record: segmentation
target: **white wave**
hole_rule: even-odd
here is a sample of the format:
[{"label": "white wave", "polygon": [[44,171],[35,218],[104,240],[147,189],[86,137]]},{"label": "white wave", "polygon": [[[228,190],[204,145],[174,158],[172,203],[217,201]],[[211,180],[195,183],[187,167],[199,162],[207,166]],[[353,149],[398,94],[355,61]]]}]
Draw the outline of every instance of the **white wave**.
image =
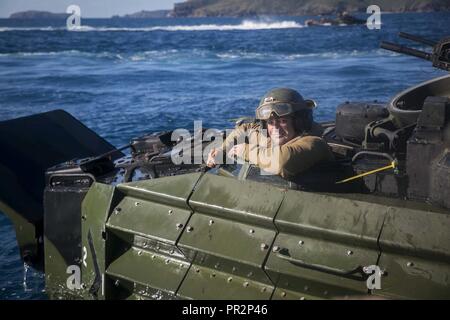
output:
[{"label": "white wave", "polygon": [[162,60],[168,57],[172,57],[179,53],[180,52],[176,49],[173,49],[169,50],[155,50],[140,52],[138,52],[128,57],[129,60],[134,62],[141,61],[147,61],[157,59]]},{"label": "white wave", "polygon": [[301,61],[305,59],[319,58],[324,59],[353,59],[356,57],[375,56],[397,56],[398,54],[377,48],[372,50],[355,50],[349,51],[305,53],[287,53],[265,52],[253,52],[237,50],[233,50],[218,52],[197,49],[191,50],[180,50],[174,49],[143,51],[139,52],[127,53],[110,52],[106,51],[102,52],[90,52],[74,50],[68,50],[44,52],[28,52],[0,53],[0,58],[16,57],[21,58],[43,57],[66,56],[93,59],[105,59],[126,62],[165,61],[182,61],[196,59],[220,60],[226,62],[228,61],[233,62],[241,60],[250,61],[265,61],[269,60],[282,63],[292,61]]},{"label": "white wave", "polygon": [[[227,25],[213,24],[191,25],[158,26],[137,28],[115,27],[100,27],[84,26],[76,27],[69,31],[80,32],[141,32],[164,31],[222,31],[245,30],[260,30],[283,29],[303,28],[304,26],[294,21],[263,22],[247,20],[239,24],[233,25],[231,24]],[[0,32],[17,31],[57,31],[68,30],[64,27],[51,27],[37,28],[6,27],[0,28]]]},{"label": "white wave", "polygon": [[221,31],[244,30],[257,30],[280,29],[284,29],[303,28],[304,26],[294,21],[265,22],[253,21],[247,20],[238,25],[221,25],[215,24],[193,25],[163,26],[152,27],[151,30],[177,31]]},{"label": "white wave", "polygon": [[109,52],[105,52],[95,53],[76,50],[62,50],[62,51],[32,52],[26,52],[4,53],[0,53],[0,57],[34,57],[34,56],[38,57],[43,56],[43,57],[50,56],[68,56],[85,57],[89,58],[94,57],[102,58],[123,59],[119,54]]},{"label": "white wave", "polygon": [[49,27],[0,27],[0,32],[19,31],[48,31],[63,30],[66,28],[56,28],[48,26]]},{"label": "white wave", "polygon": [[329,52],[303,53],[279,53],[269,52],[265,53],[240,51],[231,50],[226,52],[216,53],[215,56],[222,60],[240,60],[244,59],[253,60],[264,60],[268,59],[278,61],[293,61],[313,58],[334,59],[338,59],[371,56],[396,56],[400,54],[389,52],[379,48],[371,50],[360,50]]},{"label": "white wave", "polygon": [[0,53],[0,57],[19,56],[23,56],[27,57],[28,56],[43,56],[64,55],[73,55],[86,54],[77,50],[66,50],[64,51],[59,51],[39,52],[25,52],[5,53]]}]

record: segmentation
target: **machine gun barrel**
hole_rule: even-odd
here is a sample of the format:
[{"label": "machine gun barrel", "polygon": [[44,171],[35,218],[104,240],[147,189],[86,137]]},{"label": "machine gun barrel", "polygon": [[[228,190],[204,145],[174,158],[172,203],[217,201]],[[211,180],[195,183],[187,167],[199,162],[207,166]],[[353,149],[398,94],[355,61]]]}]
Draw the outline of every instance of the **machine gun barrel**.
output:
[{"label": "machine gun barrel", "polygon": [[404,32],[400,32],[399,35],[401,37],[419,43],[434,47],[437,43],[434,41],[429,40],[421,37],[410,34]]},{"label": "machine gun barrel", "polygon": [[392,43],[384,41],[382,41],[381,44],[381,48],[392,51],[413,56],[430,61],[432,56],[431,54],[426,52],[410,48]]}]

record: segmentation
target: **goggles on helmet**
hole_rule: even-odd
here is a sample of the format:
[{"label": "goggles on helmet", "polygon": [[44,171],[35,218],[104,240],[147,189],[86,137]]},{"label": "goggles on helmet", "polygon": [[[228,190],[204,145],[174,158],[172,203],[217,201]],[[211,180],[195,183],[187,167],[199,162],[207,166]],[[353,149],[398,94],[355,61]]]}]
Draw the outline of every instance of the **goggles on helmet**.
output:
[{"label": "goggles on helmet", "polygon": [[269,119],[272,113],[274,113],[279,117],[291,114],[297,111],[304,109],[313,109],[316,105],[315,101],[309,100],[305,100],[305,104],[301,105],[281,102],[271,103],[264,104],[256,109],[256,118],[260,120],[265,120]]},{"label": "goggles on helmet", "polygon": [[294,112],[294,109],[292,105],[287,103],[279,103],[275,104],[269,104],[263,105],[257,108],[256,111],[256,118],[261,120],[265,120],[269,119],[272,113],[274,113],[278,116],[281,117],[290,114]]}]

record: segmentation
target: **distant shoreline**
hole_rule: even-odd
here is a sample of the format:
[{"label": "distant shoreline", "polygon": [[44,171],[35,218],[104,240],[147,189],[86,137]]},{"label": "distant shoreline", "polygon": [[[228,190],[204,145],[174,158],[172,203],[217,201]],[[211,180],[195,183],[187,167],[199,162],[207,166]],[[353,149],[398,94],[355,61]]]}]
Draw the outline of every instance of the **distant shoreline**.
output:
[{"label": "distant shoreline", "polygon": [[29,19],[49,19],[56,20],[67,19],[68,16],[69,18],[69,14],[65,13],[56,13],[45,11],[29,10],[27,11],[23,11],[14,13],[9,16],[8,19],[24,19],[22,20]]},{"label": "distant shoreline", "polygon": [[[300,1],[284,0],[216,0],[212,1],[198,0],[188,0],[183,2],[174,4],[173,16],[178,17],[245,17],[263,15],[307,16],[308,15],[334,15],[345,12],[352,14],[359,12],[366,13],[367,7],[377,3],[372,0],[348,0],[344,1],[328,0],[304,0]],[[450,2],[447,0],[398,0],[396,1],[381,1],[380,8],[382,12],[392,12],[396,13],[411,12],[425,12],[450,11]]]},{"label": "distant shoreline", "polygon": [[[26,10],[28,11],[22,11],[11,14],[9,17],[4,17],[6,19],[28,20],[33,19],[42,19],[59,20],[66,19],[71,15],[66,13],[55,13],[47,11]],[[169,18],[172,10],[161,10],[147,11],[143,10],[138,12],[121,16],[117,15],[114,15],[110,17],[84,17],[90,19],[141,19],[164,18]]]},{"label": "distant shoreline", "polygon": [[[156,10],[154,11],[141,11],[131,14],[127,14],[120,16],[118,15],[114,15],[110,17],[81,17],[85,19],[136,19],[141,20],[145,19],[182,18],[258,18],[266,16],[277,17],[292,17],[292,18],[308,16],[322,16],[334,15],[334,13],[326,14],[316,14],[312,13],[299,15],[297,14],[265,14],[243,15],[225,15],[211,16],[207,15],[203,16],[179,16],[175,14],[173,10]],[[7,17],[0,17],[0,19],[23,20],[43,19],[54,20],[66,20],[71,15],[64,13],[54,13],[46,11],[37,11],[31,10],[29,11],[23,11],[14,13]],[[450,12],[450,9],[446,10],[424,11],[403,11],[399,12],[393,11],[382,11],[383,14],[397,14],[420,13],[443,12]],[[368,14],[364,11],[355,11],[350,13],[356,15],[361,14]]]}]

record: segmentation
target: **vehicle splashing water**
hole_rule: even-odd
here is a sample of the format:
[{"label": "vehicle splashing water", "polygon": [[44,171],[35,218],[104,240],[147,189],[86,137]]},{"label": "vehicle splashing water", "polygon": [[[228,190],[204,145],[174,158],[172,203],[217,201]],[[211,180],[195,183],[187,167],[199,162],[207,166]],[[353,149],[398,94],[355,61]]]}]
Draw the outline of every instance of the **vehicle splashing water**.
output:
[{"label": "vehicle splashing water", "polygon": [[23,284],[24,292],[31,292],[32,290],[32,289],[28,287],[27,280],[27,276],[29,272],[30,267],[24,262],[24,269],[23,280]]},{"label": "vehicle splashing water", "polygon": [[35,270],[25,263],[21,262],[14,229],[8,218],[0,211],[0,263],[0,299],[10,300],[23,299],[47,299],[45,291],[45,275]]},{"label": "vehicle splashing water", "polygon": [[42,288],[42,285],[45,281],[45,276],[43,273],[36,271],[27,264],[25,262],[23,265],[23,281],[22,283],[23,287],[23,291],[26,296],[34,296],[38,295],[43,296],[45,293],[45,288]]}]

